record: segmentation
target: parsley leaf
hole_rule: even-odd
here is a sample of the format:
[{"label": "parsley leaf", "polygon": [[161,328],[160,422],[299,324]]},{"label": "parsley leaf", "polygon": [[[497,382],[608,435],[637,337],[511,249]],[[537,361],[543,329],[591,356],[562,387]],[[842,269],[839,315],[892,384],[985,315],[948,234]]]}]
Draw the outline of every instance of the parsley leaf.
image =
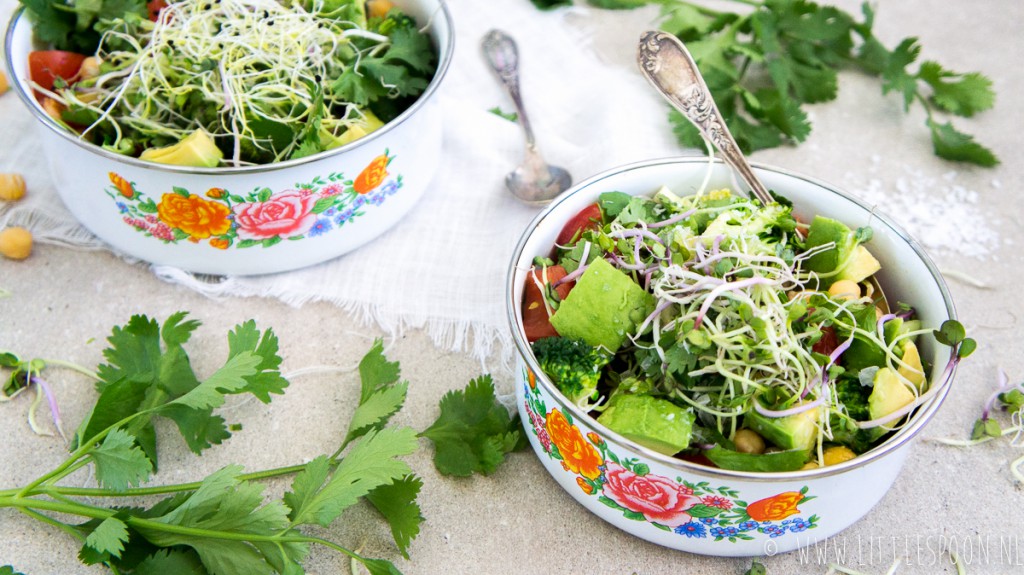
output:
[{"label": "parsley leaf", "polygon": [[292,486],[292,491],[285,495],[284,500],[289,507],[288,517],[292,525],[311,524],[327,526],[345,509],[377,487],[388,484],[409,474],[409,466],[396,457],[413,453],[417,447],[415,433],[411,428],[387,429],[372,431],[361,438],[339,464],[332,474],[328,474],[330,460],[325,457],[318,458],[297,475]]},{"label": "parsley leaf", "polygon": [[370,492],[367,496],[368,501],[374,506],[389,523],[395,543],[403,556],[408,559],[408,548],[411,542],[418,534],[420,530],[420,526],[424,519],[421,514],[421,510],[416,500],[423,484],[422,480],[414,475],[409,475],[390,484],[381,485]]},{"label": "parsley leaf", "polygon": [[91,451],[90,456],[95,463],[97,480],[106,487],[114,491],[124,491],[129,485],[136,486],[147,480],[153,469],[152,463],[143,451],[136,444],[134,436],[119,428],[109,432],[99,447]]},{"label": "parsley leaf", "polygon": [[389,362],[383,354],[383,341],[377,338],[373,346],[359,364],[359,371],[362,385],[359,404],[352,416],[344,443],[345,444],[373,429],[381,429],[388,421],[403,405],[407,395],[408,382],[399,381],[400,371],[398,362]]},{"label": "parsley leaf", "polygon": [[475,472],[488,475],[494,472],[504,459],[505,454],[525,446],[517,417],[510,417],[508,410],[496,399],[491,375],[484,375],[470,381],[465,390],[450,390],[440,401],[440,414],[436,421],[420,435],[429,439],[435,447],[434,463],[438,470],[444,475],[468,476]]},{"label": "parsley leaf", "polygon": [[939,64],[933,61],[927,61],[922,63],[917,76],[931,87],[933,91],[931,100],[942,109],[953,114],[966,117],[971,117],[977,113],[991,108],[994,103],[994,94],[991,80],[978,73],[959,74],[946,70]]},{"label": "parsley leaf", "polygon": [[932,141],[936,155],[949,160],[964,161],[987,167],[995,166],[1000,163],[997,157],[988,149],[975,141],[973,136],[957,131],[950,122],[940,124],[932,120],[928,120]]}]

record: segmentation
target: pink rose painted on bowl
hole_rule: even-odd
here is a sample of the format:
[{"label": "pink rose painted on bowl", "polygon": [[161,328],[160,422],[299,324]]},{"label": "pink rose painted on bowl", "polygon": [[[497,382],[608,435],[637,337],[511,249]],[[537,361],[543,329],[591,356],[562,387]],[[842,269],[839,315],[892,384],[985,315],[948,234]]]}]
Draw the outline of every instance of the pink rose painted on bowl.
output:
[{"label": "pink rose painted on bowl", "polygon": [[603,487],[604,494],[626,509],[641,513],[650,521],[673,527],[686,523],[692,519],[687,510],[700,503],[700,499],[694,495],[691,489],[666,477],[650,474],[641,476],[611,461],[606,461],[606,481]]},{"label": "pink rose painted on bowl", "polygon": [[242,203],[234,206],[233,209],[238,227],[238,236],[243,239],[260,240],[276,237],[287,238],[304,235],[311,228],[317,219],[315,214],[311,213],[317,199],[316,195],[297,190],[287,190],[272,196],[267,201]]}]

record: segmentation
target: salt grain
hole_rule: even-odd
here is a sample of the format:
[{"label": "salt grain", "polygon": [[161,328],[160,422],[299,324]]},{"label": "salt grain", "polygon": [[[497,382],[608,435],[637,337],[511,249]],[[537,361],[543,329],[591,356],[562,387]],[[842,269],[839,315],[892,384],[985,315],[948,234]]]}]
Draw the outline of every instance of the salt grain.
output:
[{"label": "salt grain", "polygon": [[[872,167],[868,171],[868,177],[850,173],[846,174],[846,187],[854,194],[869,203],[877,206],[880,211],[890,216],[901,225],[927,249],[935,254],[960,255],[984,260],[994,256],[1001,243],[999,233],[995,228],[996,220],[981,210],[979,194],[957,182],[958,172],[950,171],[939,177],[928,176],[919,170],[904,166],[905,175],[888,185],[872,175],[876,173],[882,159],[877,155],[871,157]],[[999,187],[998,181],[992,180],[993,187]]]}]

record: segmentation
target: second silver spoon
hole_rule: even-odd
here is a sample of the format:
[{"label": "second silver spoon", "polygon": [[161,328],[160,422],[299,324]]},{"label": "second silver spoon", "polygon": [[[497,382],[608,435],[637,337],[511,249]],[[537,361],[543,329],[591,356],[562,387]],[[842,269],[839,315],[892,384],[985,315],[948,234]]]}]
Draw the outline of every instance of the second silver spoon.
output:
[{"label": "second silver spoon", "polygon": [[518,62],[518,48],[510,36],[498,30],[492,30],[483,38],[482,47],[487,61],[509,93],[526,137],[526,145],[524,161],[520,166],[506,176],[506,187],[520,200],[531,205],[544,205],[571,186],[572,178],[564,168],[547,164],[542,158],[538,150],[533,132],[525,112],[520,92]]}]

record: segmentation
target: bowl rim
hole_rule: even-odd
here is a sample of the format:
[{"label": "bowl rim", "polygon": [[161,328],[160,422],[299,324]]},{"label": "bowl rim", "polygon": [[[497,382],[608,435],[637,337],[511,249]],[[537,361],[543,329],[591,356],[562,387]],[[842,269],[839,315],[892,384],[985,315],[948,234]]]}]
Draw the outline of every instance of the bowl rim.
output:
[{"label": "bowl rim", "polygon": [[[932,418],[948,395],[957,367],[952,367],[937,394],[915,411],[908,424],[899,430],[888,440],[865,453],[843,463],[811,469],[782,472],[753,472],[722,469],[680,459],[651,450],[603,426],[563,395],[539,367],[521,330],[517,315],[520,302],[513,301],[516,285],[517,264],[531,235],[547,217],[571,196],[582,190],[590,188],[611,177],[646,168],[670,164],[708,164],[727,165],[720,159],[701,156],[678,156],[632,162],[598,173],[575,185],[555,199],[530,221],[514,248],[507,274],[505,296],[507,317],[515,346],[521,358],[535,375],[537,381],[559,406],[601,433],[607,441],[620,445],[677,472],[688,472],[716,478],[724,478],[758,482],[792,481],[828,477],[870,464],[907,445]],[[793,178],[824,189],[864,209],[887,226],[908,245],[926,267],[942,296],[949,319],[956,320],[957,316],[950,292],[938,268],[919,243],[903,227],[872,205],[827,182],[796,172],[761,162],[750,162],[755,169]]]},{"label": "bowl rim", "polygon": [[29,23],[26,8],[21,4],[12,14],[8,24],[4,42],[4,63],[12,79],[11,84],[33,116],[47,128],[58,136],[88,152],[112,161],[163,172],[221,176],[243,174],[255,174],[298,166],[330,158],[361,147],[368,146],[409,119],[432,99],[449,68],[454,55],[455,45],[455,31],[452,17],[446,0],[435,0],[437,5],[424,26],[431,26],[439,13],[442,17],[447,34],[446,41],[438,45],[438,63],[433,77],[427,87],[410,107],[375,131],[350,143],[306,157],[259,165],[208,168],[161,164],[115,153],[83,140],[57,123],[41,110],[24,79],[15,73],[12,51],[16,29],[23,22]]}]

